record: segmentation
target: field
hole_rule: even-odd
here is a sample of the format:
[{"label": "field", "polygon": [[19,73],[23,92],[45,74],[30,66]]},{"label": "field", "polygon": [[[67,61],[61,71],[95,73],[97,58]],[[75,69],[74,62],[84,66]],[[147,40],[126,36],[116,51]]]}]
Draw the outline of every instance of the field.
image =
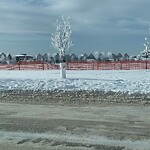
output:
[{"label": "field", "polygon": [[123,71],[67,71],[67,79],[59,79],[59,71],[52,71],[1,71],[0,74],[0,131],[0,150],[51,150],[62,150],[112,150],[149,150],[150,144],[150,111],[149,107],[150,103],[150,71],[141,70]]}]

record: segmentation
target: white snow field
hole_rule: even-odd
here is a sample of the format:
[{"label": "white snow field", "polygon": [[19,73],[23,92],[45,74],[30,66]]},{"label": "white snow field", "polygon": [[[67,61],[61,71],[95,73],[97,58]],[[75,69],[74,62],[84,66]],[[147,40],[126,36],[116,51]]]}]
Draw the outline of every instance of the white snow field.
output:
[{"label": "white snow field", "polygon": [[109,91],[120,92],[137,93],[135,92],[142,93],[150,93],[150,70],[99,70],[97,71],[93,70],[75,71],[67,70],[67,78],[65,79],[61,79],[59,70],[48,70],[44,71],[0,71],[0,91],[11,90],[56,90],[54,89],[63,90],[96,90]]}]

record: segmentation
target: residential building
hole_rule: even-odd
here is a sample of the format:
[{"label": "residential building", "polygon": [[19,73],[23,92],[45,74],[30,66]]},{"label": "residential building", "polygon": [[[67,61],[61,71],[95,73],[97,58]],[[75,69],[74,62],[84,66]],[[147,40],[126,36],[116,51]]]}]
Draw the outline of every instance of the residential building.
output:
[{"label": "residential building", "polygon": [[92,54],[91,54],[87,57],[87,61],[96,61],[96,59],[94,55]]},{"label": "residential building", "polygon": [[43,61],[43,56],[40,54],[38,54],[36,58],[36,61]]},{"label": "residential building", "polygon": [[123,57],[123,60],[127,61],[127,59],[128,61],[130,57],[126,52]]},{"label": "residential building", "polygon": [[116,58],[117,61],[121,61],[123,59],[123,55],[120,53],[119,53]]},{"label": "residential building", "polygon": [[48,62],[49,61],[48,56],[49,55],[45,53],[43,56],[43,60],[46,62]]},{"label": "residential building", "polygon": [[78,57],[74,54],[72,54],[71,57],[71,61],[74,62],[78,61]]}]

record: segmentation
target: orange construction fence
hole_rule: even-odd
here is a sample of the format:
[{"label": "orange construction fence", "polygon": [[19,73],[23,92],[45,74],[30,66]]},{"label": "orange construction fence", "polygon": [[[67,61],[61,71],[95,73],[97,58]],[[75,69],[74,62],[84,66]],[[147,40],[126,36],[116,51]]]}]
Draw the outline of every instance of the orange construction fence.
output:
[{"label": "orange construction fence", "polygon": [[[66,69],[69,70],[137,70],[146,69],[150,69],[150,61],[118,61],[116,62],[67,62],[66,65]],[[33,61],[31,62],[21,62],[14,64],[0,64],[0,70],[58,70],[59,68],[59,64],[50,64],[45,62],[41,62]]]},{"label": "orange construction fence", "polygon": [[71,62],[67,63],[67,69],[70,70],[137,70],[146,69],[150,69],[150,61],[118,61],[116,62]]}]

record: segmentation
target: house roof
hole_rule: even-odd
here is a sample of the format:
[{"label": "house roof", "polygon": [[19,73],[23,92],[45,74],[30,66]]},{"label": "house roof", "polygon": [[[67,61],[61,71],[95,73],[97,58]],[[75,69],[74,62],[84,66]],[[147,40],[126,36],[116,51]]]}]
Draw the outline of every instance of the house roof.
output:
[{"label": "house roof", "polygon": [[88,59],[96,59],[94,55],[92,54],[91,53],[88,57]]}]

